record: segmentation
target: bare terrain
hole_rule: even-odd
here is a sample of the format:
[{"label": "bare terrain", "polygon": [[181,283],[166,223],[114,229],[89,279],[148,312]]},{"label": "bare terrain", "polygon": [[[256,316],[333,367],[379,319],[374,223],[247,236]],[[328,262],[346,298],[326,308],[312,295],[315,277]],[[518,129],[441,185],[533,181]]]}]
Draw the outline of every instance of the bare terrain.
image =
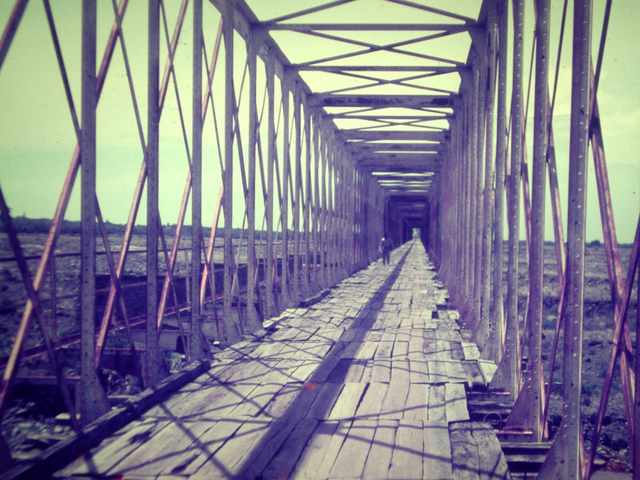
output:
[{"label": "bare terrain", "polygon": [[[583,383],[583,425],[588,447],[610,353],[613,328],[613,309],[605,253],[601,244],[592,243],[587,246],[586,262]],[[2,428],[17,458],[29,458],[51,443],[65,436],[69,431],[63,412],[62,404],[55,393],[55,388],[31,386],[19,383],[2,423]],[[52,276],[48,275],[43,290],[42,299],[47,319],[55,335],[64,336],[79,331],[78,313],[79,257],[65,254],[79,251],[79,235],[63,234],[58,242],[55,270],[56,281],[55,289]],[[0,354],[3,358],[9,353],[25,300],[25,294],[15,262],[6,258],[12,256],[5,234],[0,234]],[[599,449],[610,470],[625,471],[629,469],[630,447],[617,369]],[[545,315],[543,329],[543,358],[545,362],[547,379],[557,310],[559,290],[553,245],[548,243],[545,247]],[[559,425],[561,410],[560,400],[562,363],[560,353],[556,366],[552,391],[550,426],[552,431]],[[112,394],[124,394],[134,392],[140,388],[135,375],[124,375],[117,372],[106,372],[109,376],[109,388]],[[46,234],[20,234],[25,255],[36,256],[41,252]],[[133,278],[143,276],[145,267],[145,253],[129,253],[125,273]],[[527,279],[526,251],[522,243],[520,262],[520,304],[522,313],[526,305]],[[176,271],[176,277],[187,274],[189,239],[182,240]],[[67,374],[77,374],[77,349],[69,348],[62,357]],[[637,314],[637,292],[634,292],[627,319],[633,336]],[[46,360],[33,360],[26,363],[20,373],[47,370]],[[99,255],[97,265],[97,274],[104,276],[109,275],[105,255]],[[143,250],[145,245],[144,235],[135,234],[133,238],[132,251]],[[40,335],[34,323],[26,346],[34,346],[40,342]],[[214,259],[215,263],[222,262],[223,239],[217,239]],[[620,248],[625,275],[630,249],[628,245]],[[109,240],[113,250],[119,249],[121,235],[110,235]],[[37,265],[37,258],[28,262],[33,274]],[[242,264],[246,253],[242,247],[238,259]],[[170,249],[173,238],[167,236],[166,240]],[[161,255],[161,272],[164,273],[164,260]],[[102,243],[98,241],[98,251],[102,250]],[[41,395],[44,390],[52,395]],[[257,256],[263,255],[260,248]]]}]

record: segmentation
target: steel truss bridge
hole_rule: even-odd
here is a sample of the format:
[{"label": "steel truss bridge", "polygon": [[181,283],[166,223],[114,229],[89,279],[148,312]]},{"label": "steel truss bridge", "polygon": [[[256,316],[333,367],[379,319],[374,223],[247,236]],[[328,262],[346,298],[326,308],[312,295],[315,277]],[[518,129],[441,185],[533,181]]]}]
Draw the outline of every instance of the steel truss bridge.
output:
[{"label": "steel truss bridge", "polygon": [[[532,1],[534,30],[525,29],[525,0],[483,0],[470,16],[420,0],[387,0],[415,21],[381,23],[365,0],[358,20],[342,13],[353,0],[291,3],[286,13],[267,19],[258,0],[147,0],[144,13],[146,50],[145,85],[140,89],[125,40],[137,26],[125,21],[135,2],[114,0],[106,46],[98,43],[99,1],[81,0],[80,92],[75,92],[54,1],[15,0],[0,37],[0,79],[9,67],[13,43],[32,7],[44,8],[40,28],[48,32],[75,139],[47,236],[37,255],[27,254],[5,196],[0,194],[1,214],[12,254],[2,261],[18,268],[25,298],[9,352],[3,353],[0,409],[6,416],[13,384],[46,380],[58,387],[74,432],[33,461],[16,461],[5,438],[0,448],[7,478],[80,475],[254,477],[502,478],[533,475],[543,478],[590,478],[614,378],[620,381],[636,479],[640,471],[639,351],[627,316],[638,265],[640,222],[625,272],[616,235],[598,97],[611,3],[607,2],[600,41],[594,38],[593,5],[587,0],[564,1],[559,45],[550,44],[550,0]],[[587,176],[595,176],[613,310],[610,354],[594,425],[585,439],[581,414]],[[127,222],[115,245],[104,216],[111,198],[97,193],[98,110],[109,75],[125,76],[140,148]],[[171,128],[184,145],[183,184],[175,219],[161,216],[161,166],[176,160],[160,154],[169,101],[180,115]],[[98,375],[118,351],[113,339],[121,339],[140,372],[145,390],[114,405]],[[544,251],[545,215],[550,211],[553,224],[553,247],[559,299],[548,372],[543,369]],[[564,35],[571,37],[571,108],[568,159],[556,159],[553,118]],[[59,243],[73,190],[80,192],[81,238],[77,252],[62,251]],[[550,386],[561,381],[562,422],[552,438],[549,433]],[[75,304],[75,327],[60,336],[54,328],[67,301]],[[187,362],[183,369],[168,376],[162,358],[166,350],[181,350]],[[79,281],[69,292],[60,283],[61,271],[74,258]],[[381,265],[379,245],[383,235],[394,245],[390,266]],[[556,164],[568,161],[567,198],[561,196]],[[309,47],[302,62],[287,54],[295,38]],[[446,46],[463,36],[466,56],[455,60]],[[70,351],[79,352],[79,368],[70,372],[62,358]],[[43,362],[50,372],[41,378],[28,367]],[[178,54],[189,58],[190,73],[178,68]],[[334,45],[317,56],[313,41]],[[533,110],[532,125],[527,139],[527,112]],[[558,362],[563,363],[561,378],[553,378]],[[454,88],[444,88],[442,79],[454,79]],[[517,292],[527,288],[524,309]],[[134,276],[134,258],[143,268]],[[204,201],[213,188],[215,202]]]}]

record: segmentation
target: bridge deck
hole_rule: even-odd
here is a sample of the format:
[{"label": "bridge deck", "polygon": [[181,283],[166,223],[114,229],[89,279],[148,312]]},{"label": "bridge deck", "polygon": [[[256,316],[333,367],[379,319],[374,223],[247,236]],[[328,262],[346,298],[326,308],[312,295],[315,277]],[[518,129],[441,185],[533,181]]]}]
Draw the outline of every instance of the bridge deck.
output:
[{"label": "bridge deck", "polygon": [[174,475],[198,478],[241,477],[285,478],[289,477],[314,478],[356,477],[375,478],[503,478],[507,469],[493,430],[469,421],[464,385],[486,382],[484,371],[492,366],[478,360],[476,345],[464,341],[455,312],[446,308],[446,289],[437,281],[421,243],[415,241],[393,252],[391,267],[377,263],[341,282],[325,299],[309,308],[288,309],[261,338],[242,342],[217,354],[212,369],[99,445],[93,452],[69,465],[57,475],[122,475],[127,478]]}]

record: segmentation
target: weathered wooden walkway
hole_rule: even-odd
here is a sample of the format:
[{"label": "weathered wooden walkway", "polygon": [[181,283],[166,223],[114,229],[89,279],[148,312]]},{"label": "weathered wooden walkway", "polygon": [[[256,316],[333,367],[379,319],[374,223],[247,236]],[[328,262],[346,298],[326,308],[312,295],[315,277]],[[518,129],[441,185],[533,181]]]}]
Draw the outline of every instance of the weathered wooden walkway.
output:
[{"label": "weathered wooden walkway", "polygon": [[457,321],[458,313],[447,308],[447,291],[437,279],[420,242],[414,241],[394,251],[390,267],[378,262],[340,283],[329,296],[310,308],[289,309],[259,338],[241,342],[217,354],[211,370],[101,443],[97,449],[58,472],[58,477],[120,475],[128,479],[173,475],[197,478],[437,478],[506,478],[506,464],[493,430],[469,421],[465,387],[485,383],[493,365],[480,361],[474,344],[465,342]]}]

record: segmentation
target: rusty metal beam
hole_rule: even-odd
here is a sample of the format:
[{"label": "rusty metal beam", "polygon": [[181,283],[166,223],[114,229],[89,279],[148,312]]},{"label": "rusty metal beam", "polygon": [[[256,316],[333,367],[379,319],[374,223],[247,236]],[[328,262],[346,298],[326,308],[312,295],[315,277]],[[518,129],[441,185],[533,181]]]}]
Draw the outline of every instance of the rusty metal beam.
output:
[{"label": "rusty metal beam", "polygon": [[464,24],[442,23],[335,23],[279,23],[263,22],[258,24],[258,27],[267,30],[286,30],[302,32],[317,31],[416,31],[420,32],[429,31],[458,32],[466,32],[482,26],[475,22]]},{"label": "rusty metal beam", "polygon": [[454,95],[398,95],[332,94],[325,95],[319,94],[309,96],[309,101],[312,106],[333,107],[376,107],[381,108],[396,107],[412,108],[429,107],[434,107],[438,108],[447,107],[453,108],[456,96]]},{"label": "rusty metal beam", "polygon": [[80,270],[81,292],[81,381],[83,386],[80,397],[81,422],[85,425],[97,418],[108,410],[106,399],[95,370],[95,317],[96,223],[96,113],[98,97],[96,75],[96,33],[97,13],[96,0],[83,0],[82,7],[82,70],[81,95],[82,99],[80,149],[81,155],[81,262]]}]

